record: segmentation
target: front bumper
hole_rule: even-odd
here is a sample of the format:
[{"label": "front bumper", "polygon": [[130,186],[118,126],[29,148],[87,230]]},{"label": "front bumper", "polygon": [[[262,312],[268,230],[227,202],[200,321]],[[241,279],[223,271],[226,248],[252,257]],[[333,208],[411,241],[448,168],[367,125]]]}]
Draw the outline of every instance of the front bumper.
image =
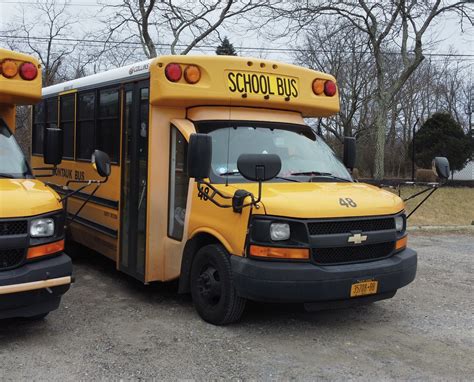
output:
[{"label": "front bumper", "polygon": [[[417,265],[417,253],[411,249],[406,249],[388,258],[370,262],[341,265],[322,266],[306,263],[255,260],[231,255],[231,262],[235,286],[239,295],[255,301],[309,303],[335,301],[365,301],[369,299],[373,301],[392,297],[397,290],[413,281],[415,277]],[[351,284],[368,279],[378,280],[378,293],[368,298],[364,297],[350,298]]]},{"label": "front bumper", "polygon": [[72,264],[71,259],[64,253],[55,257],[26,264],[20,267],[7,271],[0,272],[0,319],[15,317],[30,317],[40,315],[56,309],[59,305],[61,297],[70,287],[72,271]]}]

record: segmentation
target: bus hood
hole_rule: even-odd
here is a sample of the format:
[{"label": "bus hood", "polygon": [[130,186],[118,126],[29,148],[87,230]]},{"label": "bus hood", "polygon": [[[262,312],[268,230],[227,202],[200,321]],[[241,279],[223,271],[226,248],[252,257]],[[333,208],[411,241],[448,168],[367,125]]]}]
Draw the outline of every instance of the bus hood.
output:
[{"label": "bus hood", "polygon": [[[404,209],[404,202],[395,194],[367,184],[357,183],[335,183],[331,182],[325,183],[292,183],[286,182],[284,183],[264,183],[262,189],[262,201],[265,213],[269,215],[299,218],[329,218],[382,215],[396,214]],[[259,194],[257,184],[233,184],[239,188],[246,189],[255,195]]]},{"label": "bus hood", "polygon": [[35,179],[0,179],[0,218],[6,218],[32,216],[58,210],[62,208],[58,194],[48,187],[42,182]]}]

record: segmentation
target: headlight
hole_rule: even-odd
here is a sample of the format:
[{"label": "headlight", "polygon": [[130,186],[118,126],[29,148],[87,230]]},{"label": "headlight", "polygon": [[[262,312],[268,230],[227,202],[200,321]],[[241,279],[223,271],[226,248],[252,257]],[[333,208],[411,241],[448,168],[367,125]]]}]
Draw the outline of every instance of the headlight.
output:
[{"label": "headlight", "polygon": [[402,215],[395,217],[395,223],[396,231],[398,232],[402,232],[404,229],[404,216]]},{"label": "headlight", "polygon": [[43,218],[39,219],[35,219],[31,221],[30,231],[30,235],[33,237],[46,237],[53,236],[55,231],[55,227],[54,220],[51,218]]},{"label": "headlight", "polygon": [[271,240],[276,241],[288,240],[290,237],[290,228],[289,224],[285,223],[272,223],[270,226],[270,234]]}]

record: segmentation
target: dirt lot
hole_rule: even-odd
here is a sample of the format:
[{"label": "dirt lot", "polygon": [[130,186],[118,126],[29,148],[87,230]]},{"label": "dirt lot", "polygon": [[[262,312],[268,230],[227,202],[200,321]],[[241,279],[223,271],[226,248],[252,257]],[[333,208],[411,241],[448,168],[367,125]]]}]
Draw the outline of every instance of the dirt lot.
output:
[{"label": "dirt lot", "polygon": [[474,374],[473,297],[474,237],[466,235],[438,235],[432,233],[411,235],[411,246],[419,250],[419,271],[415,282],[399,292],[394,299],[359,308],[306,314],[300,306],[253,304],[247,310],[241,323],[226,327],[214,327],[200,320],[194,311],[189,297],[176,295],[176,284],[144,286],[116,272],[108,261],[91,257],[79,258],[75,263],[77,282],[66,296],[60,309],[40,323],[11,320],[0,321],[0,380],[33,379],[37,380],[148,379],[246,380],[251,379],[409,379],[470,380]]}]

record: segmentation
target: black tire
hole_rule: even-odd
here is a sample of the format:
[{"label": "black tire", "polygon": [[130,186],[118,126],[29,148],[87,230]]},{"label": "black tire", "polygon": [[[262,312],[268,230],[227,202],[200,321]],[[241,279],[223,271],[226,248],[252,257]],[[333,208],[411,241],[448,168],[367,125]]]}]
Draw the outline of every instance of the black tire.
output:
[{"label": "black tire", "polygon": [[48,312],[28,317],[25,318],[29,321],[41,321],[45,319],[48,316],[49,312]]},{"label": "black tire", "polygon": [[232,323],[238,321],[241,317],[245,307],[246,300],[242,297],[238,296],[233,283],[231,267],[229,256],[230,256],[223,246],[218,244],[213,244],[202,247],[197,253],[193,261],[190,280],[191,292],[195,308],[201,317],[208,322],[217,325],[223,325]]}]

